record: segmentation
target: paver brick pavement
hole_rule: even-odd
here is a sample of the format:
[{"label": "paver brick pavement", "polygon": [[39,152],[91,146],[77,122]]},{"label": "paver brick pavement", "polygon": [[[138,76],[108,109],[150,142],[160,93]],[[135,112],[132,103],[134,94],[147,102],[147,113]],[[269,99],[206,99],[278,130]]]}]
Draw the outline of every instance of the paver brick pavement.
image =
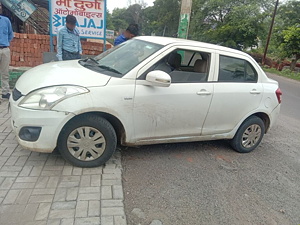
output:
[{"label": "paver brick pavement", "polygon": [[103,166],[96,168],[78,168],[71,165],[64,160],[56,150],[50,154],[33,152],[23,149],[18,144],[11,127],[7,101],[3,101],[0,106],[0,225],[65,225],[99,224],[104,225],[126,225],[126,218],[124,212],[124,199],[121,176],[122,171],[120,151],[117,151],[112,158]]}]

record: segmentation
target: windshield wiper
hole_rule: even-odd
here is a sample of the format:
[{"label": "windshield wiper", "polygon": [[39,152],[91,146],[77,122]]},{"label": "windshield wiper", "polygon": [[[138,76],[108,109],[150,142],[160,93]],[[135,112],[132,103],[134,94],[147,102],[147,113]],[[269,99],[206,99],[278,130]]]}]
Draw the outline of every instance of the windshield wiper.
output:
[{"label": "windshield wiper", "polygon": [[86,62],[89,60],[93,61],[94,63],[99,64],[98,61],[93,58],[89,57],[90,58],[83,59],[79,61]]},{"label": "windshield wiper", "polygon": [[122,73],[115,69],[108,66],[102,65],[97,66],[99,67],[106,70],[119,74],[123,74]]}]

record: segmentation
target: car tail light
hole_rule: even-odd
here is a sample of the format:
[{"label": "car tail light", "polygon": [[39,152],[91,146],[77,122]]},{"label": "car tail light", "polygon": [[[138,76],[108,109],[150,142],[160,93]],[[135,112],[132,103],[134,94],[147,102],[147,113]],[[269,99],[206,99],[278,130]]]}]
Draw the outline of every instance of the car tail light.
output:
[{"label": "car tail light", "polygon": [[279,105],[282,101],[282,97],[281,99],[282,95],[282,90],[281,92],[280,88],[278,88],[275,93],[276,93],[277,98]]}]

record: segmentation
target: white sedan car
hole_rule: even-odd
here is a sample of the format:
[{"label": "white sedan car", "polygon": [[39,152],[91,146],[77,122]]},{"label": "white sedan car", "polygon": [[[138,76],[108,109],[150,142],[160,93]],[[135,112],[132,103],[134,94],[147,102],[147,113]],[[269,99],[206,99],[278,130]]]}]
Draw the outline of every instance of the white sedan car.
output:
[{"label": "white sedan car", "polygon": [[248,55],[240,51],[209,44],[178,39],[155,37],[140,37],[128,41],[105,52],[94,58],[79,60],[49,63],[33,68],[22,75],[17,83],[10,100],[12,115],[11,120],[14,131],[21,146],[33,151],[51,153],[56,147],[65,159],[74,165],[82,167],[94,167],[105,163],[113,154],[118,144],[125,146],[134,146],[164,143],[185,142],[224,139],[229,139],[234,150],[243,153],[250,152],[259,145],[264,135],[274,123],[280,111],[281,93],[277,82],[268,78],[258,64]]}]

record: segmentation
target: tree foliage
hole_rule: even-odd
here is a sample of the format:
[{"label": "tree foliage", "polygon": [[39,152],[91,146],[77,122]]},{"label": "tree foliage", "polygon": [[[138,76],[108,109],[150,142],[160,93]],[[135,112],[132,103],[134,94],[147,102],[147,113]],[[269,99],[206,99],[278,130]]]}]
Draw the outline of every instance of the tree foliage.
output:
[{"label": "tree foliage", "polygon": [[277,24],[280,26],[290,26],[296,24],[300,24],[300,4],[299,0],[291,0],[293,1],[289,1],[285,4],[280,5],[278,10],[277,19]]},{"label": "tree foliage", "polygon": [[214,43],[234,48],[241,49],[258,45],[259,37],[264,35],[263,29],[265,20],[269,17],[269,13],[265,13],[265,9],[271,8],[268,1],[262,0],[193,0],[193,8],[190,32],[190,37],[193,39]]},{"label": "tree foliage", "polygon": [[277,35],[277,43],[279,46],[278,50],[281,57],[282,58],[289,57],[287,58],[292,58],[292,62],[290,68],[293,71],[295,68],[297,62],[300,58],[300,24],[296,24],[293,26],[288,27],[278,34]]},{"label": "tree foliage", "polygon": [[276,18],[276,22],[274,32],[274,36],[273,40],[271,44],[272,53],[276,55],[280,58],[292,58],[292,61],[290,69],[293,71],[295,68],[297,62],[300,58],[300,2],[296,0],[292,0],[287,2],[287,3],[280,6],[278,10],[278,14]]},{"label": "tree foliage", "polygon": [[149,34],[153,33],[160,36],[176,36],[178,29],[179,20],[180,12],[181,1],[177,0],[156,0],[153,6],[145,10],[145,16],[146,20],[145,22],[145,26],[149,26],[145,29],[145,34]]},{"label": "tree foliage", "polygon": [[[244,49],[261,45],[263,49],[267,37],[276,0],[193,0],[193,2],[189,32],[189,39],[212,43],[238,49]],[[178,31],[181,0],[155,0],[153,6],[147,7],[143,0],[132,0],[131,3],[136,3],[126,8],[116,9],[108,16],[107,26],[118,31],[125,29],[131,23],[136,23],[140,25],[142,35],[149,35],[154,34],[158,36],[176,36]],[[299,29],[300,19],[300,0],[288,0],[280,3],[277,14],[273,36],[271,40],[270,53],[283,57],[293,57],[295,60],[300,53]]]},{"label": "tree foliage", "polygon": [[118,31],[122,29],[125,29],[128,24],[128,22],[126,20],[126,8],[117,8],[115,9],[114,9],[111,15],[111,22],[113,25],[115,30]]},{"label": "tree foliage", "polygon": [[280,45],[285,54],[286,57],[289,57],[295,55],[299,60],[300,56],[300,24],[296,24],[296,25],[289,27],[286,29],[282,31],[282,37],[283,39],[281,45]]}]

